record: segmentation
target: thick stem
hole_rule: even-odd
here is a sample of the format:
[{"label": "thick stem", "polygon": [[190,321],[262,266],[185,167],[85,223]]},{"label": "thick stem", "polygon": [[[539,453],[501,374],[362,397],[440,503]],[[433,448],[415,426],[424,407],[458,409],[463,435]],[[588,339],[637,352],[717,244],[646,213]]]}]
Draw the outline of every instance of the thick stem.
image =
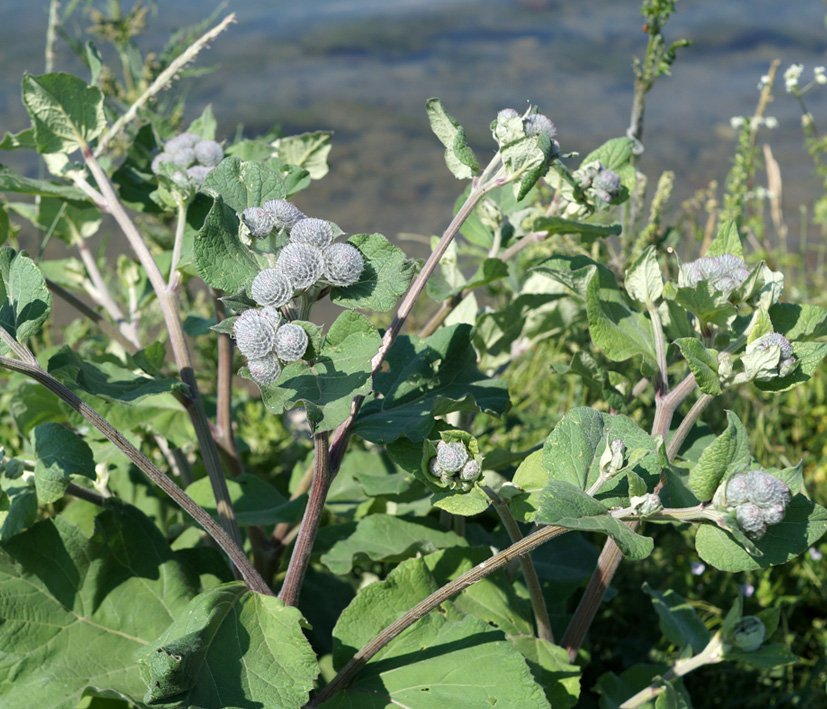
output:
[{"label": "thick stem", "polygon": [[[553,635],[544,596],[531,556],[527,554],[520,557],[520,565],[530,597],[534,614],[538,638],[553,643]],[[523,536],[516,521],[510,511],[508,500],[504,500],[488,486],[484,486],[483,488],[492,501],[495,509],[513,545],[522,540]]]},{"label": "thick stem", "polygon": [[287,606],[297,606],[302,585],[320,523],[332,477],[329,462],[329,437],[327,431],[314,435],[315,455],[314,475],[308,502],[279,597]]},{"label": "thick stem", "polygon": [[149,460],[93,409],[64,385],[42,369],[38,364],[23,362],[0,356],[0,366],[30,377],[42,385],[69,405],[114,444],[154,483],[171,498],[207,532],[225,552],[252,590],[267,595],[274,595],[250,563],[243,551],[213,519],[205,510],[198,505],[179,487]]},{"label": "thick stem", "polygon": [[658,370],[658,374],[655,383],[656,394],[664,396],[668,395],[668,381],[665,337],[659,312],[655,303],[647,300],[647,309],[652,323],[656,355],[656,359]]},{"label": "thick stem", "polygon": [[342,668],[333,680],[325,687],[306,705],[304,709],[314,709],[345,687],[373,656],[409,627],[428,613],[463,590],[522,556],[529,553],[546,542],[569,531],[558,527],[549,526],[541,528],[450,582],[423,600],[378,634],[357,652]]},{"label": "thick stem", "polygon": [[67,486],[65,493],[69,495],[86,501],[101,507],[103,507],[107,498],[102,495],[98,492],[81,486],[71,482]]},{"label": "thick stem", "polygon": [[177,193],[177,209],[176,228],[167,287],[169,291],[177,291],[180,286],[181,280],[181,276],[177,269],[180,259],[183,245],[186,223],[187,206],[185,201],[181,195]]},{"label": "thick stem", "polygon": [[691,429],[699,419],[701,414],[714,398],[711,394],[702,394],[693,405],[690,410],[681,422],[669,441],[666,448],[667,458],[670,462],[675,458],[681,446],[685,440]]},{"label": "thick stem", "polygon": [[200,395],[193,364],[187,345],[180,315],[176,293],[168,291],[166,282],[134,223],[125,211],[110,182],[87,146],[82,150],[85,161],[96,181],[106,209],[114,217],[144,269],[159,301],[168,331],[175,361],[181,378],[189,389],[188,412],[192,420],[198,442],[216,500],[219,517],[222,525],[238,547],[242,548],[241,536],[234,514],[211,428]]}]

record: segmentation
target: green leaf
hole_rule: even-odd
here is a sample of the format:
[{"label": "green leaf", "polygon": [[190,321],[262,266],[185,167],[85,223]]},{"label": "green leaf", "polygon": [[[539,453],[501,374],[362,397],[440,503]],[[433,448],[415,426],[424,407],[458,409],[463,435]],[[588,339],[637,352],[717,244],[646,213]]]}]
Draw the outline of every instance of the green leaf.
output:
[{"label": "green leaf", "polygon": [[[34,486],[20,479],[16,480],[11,480],[0,478],[0,530],[0,542],[6,541],[19,534],[36,522],[38,514],[38,500]],[[2,610],[0,610],[0,618],[2,618]]]},{"label": "green leaf", "polygon": [[[281,523],[292,523],[300,518],[304,508],[305,498],[289,501],[273,486],[256,476],[248,474],[242,474],[234,478],[227,479],[226,483],[234,510],[237,523],[241,526],[260,525],[266,526]],[[212,486],[208,478],[202,478],[187,487],[186,492],[196,502],[218,520],[218,515]]]},{"label": "green leaf", "polygon": [[305,405],[309,419],[314,423],[316,433],[333,429],[346,419],[350,412],[351,401],[354,396],[368,394],[371,387],[370,377],[371,361],[381,345],[381,339],[375,327],[362,315],[353,311],[344,311],[330,328],[324,340],[318,357],[313,365],[303,361],[294,362],[285,367],[275,386],[262,388],[263,401],[269,410],[278,414],[301,403]]},{"label": "green leaf", "polygon": [[9,205],[11,210],[27,219],[31,223],[42,230],[47,234],[56,236],[69,245],[77,244],[80,239],[92,236],[99,230],[101,219],[101,212],[95,205],[88,203],[78,204],[58,198],[46,196],[42,196],[38,205],[30,203],[13,203]]},{"label": "green leaf", "polygon": [[586,299],[590,334],[595,345],[604,351],[605,355],[613,361],[623,361],[640,354],[650,363],[655,363],[654,340],[651,321],[644,315],[629,308],[613,274],[607,269],[600,267],[589,281],[586,291]]},{"label": "green leaf", "polygon": [[238,158],[228,156],[206,176],[201,190],[214,196],[218,193],[226,205],[236,212],[240,212],[249,207],[261,207],[265,201],[285,198],[286,192],[281,177],[257,162],[245,162]]},{"label": "green leaf", "polygon": [[618,223],[603,225],[586,222],[582,222],[554,216],[548,217],[542,216],[535,219],[532,226],[533,231],[545,231],[550,234],[579,234],[587,244],[599,238],[604,238],[614,235],[619,235],[622,231],[622,225]]},{"label": "green leaf", "polygon": [[625,283],[626,291],[634,300],[645,305],[653,305],[663,296],[663,277],[657,259],[656,251],[654,246],[648,246],[635,261],[626,273]]},{"label": "green leaf", "polygon": [[767,380],[754,380],[755,387],[762,391],[778,393],[789,390],[807,381],[816,373],[827,354],[827,343],[819,342],[794,342],[793,347],[793,353],[798,361],[798,366],[788,375]]},{"label": "green leaf", "polygon": [[456,490],[435,492],[431,499],[432,504],[436,507],[455,515],[466,516],[474,516],[487,510],[490,504],[490,499],[477,485],[466,491]]},{"label": "green leaf", "polygon": [[37,146],[34,135],[34,128],[28,128],[13,134],[7,132],[0,144],[0,150],[10,151],[14,150],[25,149],[36,150]]},{"label": "green leaf", "polygon": [[691,490],[698,500],[703,502],[711,499],[724,478],[743,470],[751,461],[748,434],[739,418],[732,411],[727,411],[727,428],[714,442],[705,449],[696,465],[690,470],[688,483]]},{"label": "green leaf", "polygon": [[781,643],[765,645],[752,652],[747,652],[734,647],[728,648],[724,654],[725,659],[741,662],[749,666],[767,669],[785,666],[799,662],[801,658],[792,653],[787,646]]},{"label": "green leaf", "polygon": [[[600,477],[600,460],[610,440],[621,439],[626,447],[627,462],[634,451],[644,452],[631,467],[647,484],[650,489],[658,482],[661,471],[656,442],[631,419],[622,415],[612,415],[584,407],[579,407],[568,412],[558,423],[545,441],[542,455],[543,467],[547,471],[549,479],[564,481],[582,490],[588,490]],[[626,475],[618,474],[603,486],[597,496],[606,506],[625,505]]]},{"label": "green leaf", "polygon": [[285,163],[303,168],[307,171],[312,179],[317,180],[325,176],[329,169],[327,160],[331,147],[332,132],[326,131],[317,131],[277,139],[271,144],[277,151],[279,159]]},{"label": "green leaf", "polygon": [[815,543],[827,530],[827,510],[799,494],[794,496],[787,508],[784,519],[778,524],[769,526],[765,535],[753,542],[763,556],[757,557],[751,555],[726,531],[712,524],[699,524],[695,539],[696,551],[705,562],[723,571],[734,572],[753,570],[783,564],[798,556]]},{"label": "green leaf", "polygon": [[[0,252],[0,326],[19,342],[23,343],[38,331],[49,315],[52,303],[52,297],[47,288],[43,276],[33,261],[23,253],[18,253],[10,247],[1,247]],[[0,341],[0,354],[4,354],[10,350],[5,342]]]},{"label": "green leaf", "polygon": [[576,705],[580,695],[581,686],[581,669],[569,662],[568,654],[565,649],[550,642],[533,637],[529,634],[508,638],[514,647],[523,655],[537,683],[543,688],[550,706],[556,709],[567,709]]},{"label": "green leaf", "polygon": [[558,526],[569,529],[600,532],[606,534],[615,541],[624,556],[633,559],[640,559],[648,557],[654,546],[652,539],[637,534],[621,521],[611,516],[607,508],[581,489],[569,483],[551,479],[540,495],[539,506],[535,519],[536,523]]},{"label": "green leaf", "polygon": [[[430,613],[404,632],[376,655],[359,673],[350,687],[336,694],[325,707],[384,707],[391,703],[423,709],[442,709],[446,707],[481,707],[493,705],[548,708],[548,703],[540,687],[535,683],[523,658],[505,639],[501,632],[473,616],[462,616],[448,604],[444,604],[447,614]],[[342,614],[334,630],[334,668],[339,669],[343,663],[378,632],[436,589],[437,585],[423,559],[411,559],[401,564],[390,573],[386,581],[364,587]]]},{"label": "green leaf", "polygon": [[197,135],[204,140],[214,140],[216,135],[217,123],[211,105],[207,104],[204,108],[200,116],[191,122],[186,131]]},{"label": "green leaf", "polygon": [[441,328],[433,335],[423,340],[412,336],[397,337],[386,356],[387,371],[380,371],[374,378],[374,391],[382,396],[368,399],[360,410],[353,430],[364,439],[378,443],[388,443],[403,435],[414,441],[420,441],[427,437],[433,425],[433,417],[456,411],[480,411],[494,415],[501,415],[510,405],[506,384],[501,380],[487,378],[476,366],[476,354],[472,345],[473,328],[465,323]]},{"label": "green leaf", "polygon": [[433,98],[426,101],[426,108],[432,130],[446,149],[445,158],[447,166],[457,179],[467,179],[473,177],[479,170],[478,163],[467,143],[465,132],[461,125],[447,112],[439,99]]},{"label": "green leaf", "polygon": [[73,475],[81,475],[92,480],[96,480],[95,464],[91,449],[85,442],[71,431],[58,423],[51,422],[42,424],[34,429],[34,447],[37,460],[35,468],[35,476],[38,499],[41,504],[49,504],[61,498]]},{"label": "green leaf", "polygon": [[736,222],[730,220],[721,224],[715,238],[710,244],[704,255],[708,257],[730,254],[744,260],[743,250]]},{"label": "green leaf", "polygon": [[777,303],[770,306],[769,313],[773,326],[773,330],[783,335],[790,341],[819,338],[827,335],[827,310],[815,305],[805,304]]},{"label": "green leaf", "polygon": [[83,359],[66,345],[50,358],[47,367],[49,372],[65,383],[71,383],[104,400],[130,403],[139,401],[145,397],[186,389],[185,385],[175,378],[154,378],[134,373],[113,356],[107,354]]},{"label": "green leaf", "polygon": [[404,252],[379,233],[355,235],[346,240],[359,250],[365,260],[365,267],[358,281],[349,287],[334,286],[331,290],[331,301],[343,307],[358,309],[368,309],[378,312],[385,312],[391,309],[407,290],[416,271],[416,262],[406,259]]},{"label": "green leaf", "polygon": [[703,621],[699,618],[694,609],[685,599],[670,589],[660,592],[651,588],[648,583],[644,582],[643,591],[651,597],[653,605],[658,615],[661,631],[668,641],[679,648],[690,647],[693,654],[698,654],[706,647],[710,640],[711,636]]},{"label": "green leaf", "polygon": [[103,95],[98,87],[88,87],[82,79],[66,73],[53,73],[39,76],[25,74],[22,82],[23,92],[23,102],[33,122],[38,152],[45,154],[62,152],[69,153],[85,146],[104,131],[106,123],[103,107]]},{"label": "green leaf", "polygon": [[372,514],[359,521],[353,534],[336,542],[321,558],[322,563],[334,574],[340,575],[349,573],[354,565],[361,565],[367,562],[397,562],[421,554],[428,554],[439,549],[457,546],[467,546],[467,542],[452,531],[447,530],[437,522],[428,518],[414,520],[385,514]]},{"label": "green leaf", "polygon": [[45,180],[31,179],[18,174],[4,165],[0,165],[0,191],[39,196],[53,196],[62,199],[80,202],[87,202],[87,197],[81,190],[77,188],[54,184]]},{"label": "green leaf", "polygon": [[206,218],[202,227],[195,236],[193,248],[196,267],[199,276],[211,287],[233,293],[237,293],[265,267],[256,257],[238,238],[239,223],[235,208],[225,202],[219,197],[215,201]]},{"label": "green leaf", "polygon": [[84,692],[96,694],[106,691],[138,701],[145,690],[132,654],[160,634],[181,612],[196,590],[190,577],[177,562],[164,537],[152,521],[133,507],[111,500],[95,520],[95,534],[90,540],[77,528],[59,517],[40,522],[29,530],[0,545],[0,642],[3,652],[0,673],[4,709],[74,709]]},{"label": "green leaf", "polygon": [[199,707],[206,709],[249,706],[298,707],[307,701],[318,671],[315,655],[303,634],[301,615],[297,609],[284,606],[279,599],[250,592],[244,583],[234,582],[216,587],[193,598],[161,636],[135,653],[147,691],[143,701],[151,705]]},{"label": "green leaf", "polygon": [[700,281],[694,288],[682,287],[677,287],[674,282],[666,283],[664,289],[664,297],[677,302],[680,306],[694,315],[703,323],[712,323],[724,328],[728,328],[737,315],[737,309],[729,300],[728,295],[718,291],[709,281]]},{"label": "green leaf", "polygon": [[546,174],[549,164],[549,157],[551,153],[551,141],[545,134],[534,136],[526,136],[506,145],[501,146],[500,153],[507,174],[512,183],[514,196],[517,201],[522,200],[536,183],[539,178]]},{"label": "green leaf", "polygon": [[722,391],[718,374],[718,362],[715,350],[706,349],[700,341],[692,337],[675,339],[674,344],[680,349],[681,353],[694,376],[698,385],[702,392],[714,396],[720,395]]},{"label": "green leaf", "polygon": [[[623,137],[609,140],[590,153],[582,160],[581,165],[586,165],[597,160],[606,168],[616,172],[622,176],[621,171],[630,164],[634,148],[634,141],[627,137]],[[624,186],[629,187],[625,182],[624,180]]]},{"label": "green leaf", "polygon": [[510,500],[510,508],[516,519],[523,522],[534,522],[541,492],[549,481],[549,475],[543,464],[543,451],[539,450],[532,453],[523,460],[518,467],[512,480],[513,484],[519,486],[524,492]]}]

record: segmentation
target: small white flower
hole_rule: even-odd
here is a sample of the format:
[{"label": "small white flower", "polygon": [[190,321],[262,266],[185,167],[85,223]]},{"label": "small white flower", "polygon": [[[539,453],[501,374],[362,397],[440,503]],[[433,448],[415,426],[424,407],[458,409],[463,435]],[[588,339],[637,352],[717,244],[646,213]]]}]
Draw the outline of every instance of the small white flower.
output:
[{"label": "small white flower", "polygon": [[764,88],[766,86],[770,84],[770,78],[769,74],[766,74],[761,76],[759,83],[757,88],[760,90]]},{"label": "small white flower", "polygon": [[774,129],[778,127],[779,123],[777,117],[769,116],[764,119],[764,123],[768,129]]},{"label": "small white flower", "polygon": [[737,130],[741,128],[745,125],[746,119],[742,116],[735,116],[730,119],[730,124],[733,129]]},{"label": "small white flower", "polygon": [[809,548],[809,555],[813,561],[822,561],[823,555],[821,551],[813,547]]},{"label": "small white flower", "polygon": [[705,564],[697,561],[690,564],[690,570],[693,575],[698,576],[704,572],[706,568]]},{"label": "small white flower", "polygon": [[819,84],[823,84],[827,83],[827,75],[825,72],[825,66],[819,66],[814,68],[814,78],[815,82]]},{"label": "small white flower", "polygon": [[755,587],[751,584],[742,584],[740,587],[741,594],[746,597],[751,597],[755,591]]},{"label": "small white flower", "polygon": [[803,69],[803,65],[799,64],[792,64],[784,73],[785,88],[787,92],[791,93],[797,89],[799,85],[799,79]]}]

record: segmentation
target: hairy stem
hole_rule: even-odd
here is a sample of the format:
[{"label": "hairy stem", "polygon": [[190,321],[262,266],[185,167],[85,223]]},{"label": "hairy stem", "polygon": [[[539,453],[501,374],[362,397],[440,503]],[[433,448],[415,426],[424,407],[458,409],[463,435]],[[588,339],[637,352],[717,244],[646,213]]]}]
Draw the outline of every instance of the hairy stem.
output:
[{"label": "hairy stem", "polygon": [[170,291],[177,291],[180,286],[181,280],[181,276],[177,269],[180,259],[183,245],[186,222],[187,205],[180,193],[176,193],[177,208],[176,227],[173,249],[171,258],[170,271],[167,283],[167,289]]},{"label": "hairy stem", "polygon": [[[93,409],[69,389],[45,371],[36,363],[23,362],[5,357],[0,357],[0,366],[25,375],[35,380],[70,406],[114,444],[154,483],[171,498],[209,534],[227,555],[238,570],[244,580],[253,591],[268,595],[273,595],[270,589],[252,566],[244,552],[212,518],[207,512],[196,503],[179,487]],[[5,330],[0,329],[0,335],[8,336]]]},{"label": "hairy stem", "polygon": [[325,687],[306,705],[304,709],[314,709],[330,698],[339,690],[344,689],[373,656],[404,631],[428,613],[466,588],[551,540],[569,531],[558,527],[550,526],[541,528],[463,574],[430,595],[388,626],[365,645],[345,664],[333,680]]},{"label": "hairy stem", "polygon": [[692,428],[699,419],[701,414],[714,398],[711,394],[702,394],[696,401],[681,422],[669,441],[666,448],[667,458],[670,462],[675,458],[681,446]]},{"label": "hairy stem", "polygon": [[69,495],[86,501],[101,507],[103,507],[107,498],[96,491],[71,482],[67,486],[65,492]]},{"label": "hairy stem", "polygon": [[156,94],[167,86],[184,66],[194,60],[198,53],[213,39],[226,29],[231,23],[235,22],[235,14],[233,13],[224,18],[217,26],[207,32],[199,38],[177,57],[169,65],[144,92],[98,141],[94,154],[98,158],[105,150],[108,144],[123,128],[127,124],[135,118],[141,108]]},{"label": "hairy stem", "polygon": [[[105,173],[87,146],[83,148],[84,158],[99,188],[105,210],[112,214],[139,260],[147,275],[160,304],[169,335],[174,357],[181,379],[188,387],[189,393],[187,410],[192,420],[198,442],[217,503],[217,508],[221,524],[240,549],[242,546],[241,535],[235,518],[216,446],[200,394],[191,357],[185,337],[176,293],[167,290],[167,284],[137,228],[123,207]],[[82,189],[90,187],[82,179],[76,178],[76,182]]]},{"label": "hairy stem", "polygon": [[[530,597],[533,610],[538,638],[553,643],[553,635],[545,601],[537,573],[530,555],[520,556],[520,565]],[[522,540],[523,536],[515,519],[510,511],[508,500],[504,500],[488,486],[482,487],[491,500],[497,513],[513,545]]]},{"label": "hairy stem", "polygon": [[308,502],[279,597],[288,606],[297,606],[302,585],[320,523],[327,495],[332,478],[329,462],[329,437],[327,431],[314,435],[315,458],[313,482],[310,491]]}]

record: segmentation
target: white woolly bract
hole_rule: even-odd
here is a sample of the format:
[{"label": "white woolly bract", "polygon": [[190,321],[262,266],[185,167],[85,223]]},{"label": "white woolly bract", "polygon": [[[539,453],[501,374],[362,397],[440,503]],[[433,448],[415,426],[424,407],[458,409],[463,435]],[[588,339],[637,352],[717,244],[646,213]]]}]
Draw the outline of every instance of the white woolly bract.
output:
[{"label": "white woolly bract", "polygon": [[251,309],[242,312],[236,320],[233,326],[233,332],[238,349],[250,360],[263,358],[272,351],[275,343],[275,331],[269,321],[257,310]]},{"label": "white woolly bract", "polygon": [[270,212],[260,207],[248,207],[240,215],[241,219],[249,230],[252,236],[258,239],[263,239],[272,233],[275,227],[275,222],[274,218]]},{"label": "white woolly bract", "polygon": [[295,242],[306,243],[313,245],[320,249],[323,249],[331,244],[334,238],[333,229],[327,221],[315,218],[305,218],[296,222],[290,230],[290,240]]},{"label": "white woolly bract", "polygon": [[274,353],[269,353],[261,358],[248,360],[247,365],[249,371],[254,380],[260,384],[265,386],[269,386],[275,383],[281,374],[282,369],[279,361]]},{"label": "white woolly bract", "polygon": [[263,205],[263,208],[270,212],[273,216],[275,220],[276,228],[290,230],[299,221],[305,218],[305,215],[294,205],[286,200],[280,199],[266,201]]},{"label": "white woolly bract", "polygon": [[208,167],[212,167],[218,164],[224,158],[224,151],[220,144],[212,140],[200,140],[193,148],[196,160],[202,165]]},{"label": "white woolly bract", "polygon": [[442,470],[451,473],[461,470],[469,458],[467,450],[462,442],[448,442],[440,441],[437,446],[437,463]]}]

